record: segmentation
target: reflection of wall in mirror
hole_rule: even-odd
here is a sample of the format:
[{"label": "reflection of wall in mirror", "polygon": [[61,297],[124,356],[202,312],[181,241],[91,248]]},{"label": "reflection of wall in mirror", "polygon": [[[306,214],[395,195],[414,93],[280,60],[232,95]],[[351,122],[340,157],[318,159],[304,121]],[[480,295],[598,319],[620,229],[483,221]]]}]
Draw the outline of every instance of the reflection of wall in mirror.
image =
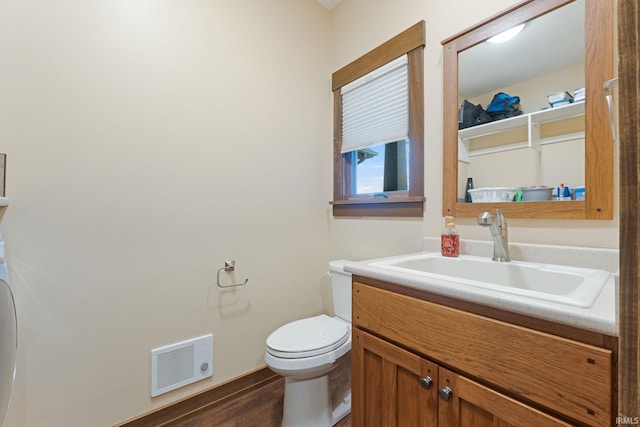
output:
[{"label": "reflection of wall in mirror", "polygon": [[[476,188],[487,187],[517,187],[537,182],[540,171],[538,156],[536,151],[528,149],[517,149],[519,150],[504,151],[486,155],[475,156],[468,165],[459,164],[460,170],[473,177]],[[462,188],[462,197],[464,197],[464,185],[459,184],[458,189]],[[458,197],[460,197],[460,190]]]},{"label": "reflection of wall in mirror", "polygon": [[469,164],[460,161],[459,167],[458,198],[463,199],[467,175],[473,177],[476,188],[483,187],[507,187],[538,186],[542,185],[557,187],[562,183],[571,188],[584,185],[584,139],[576,139],[557,144],[542,145],[540,152],[530,149],[523,149],[499,152],[486,155],[475,156]]}]

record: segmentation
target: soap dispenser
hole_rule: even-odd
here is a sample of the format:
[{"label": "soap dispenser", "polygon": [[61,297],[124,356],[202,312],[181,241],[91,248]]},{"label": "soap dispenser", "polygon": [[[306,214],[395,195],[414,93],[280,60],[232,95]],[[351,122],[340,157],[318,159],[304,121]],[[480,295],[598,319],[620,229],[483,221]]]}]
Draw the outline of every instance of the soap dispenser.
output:
[{"label": "soap dispenser", "polygon": [[459,235],[455,228],[455,225],[453,221],[454,218],[451,216],[445,216],[445,230],[441,236],[441,255],[449,257],[459,257]]}]

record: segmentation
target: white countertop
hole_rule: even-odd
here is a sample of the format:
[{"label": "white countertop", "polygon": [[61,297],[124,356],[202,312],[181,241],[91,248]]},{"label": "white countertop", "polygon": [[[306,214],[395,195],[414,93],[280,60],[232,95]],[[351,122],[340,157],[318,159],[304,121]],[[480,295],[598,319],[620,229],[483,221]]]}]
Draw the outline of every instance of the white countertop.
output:
[{"label": "white countertop", "polygon": [[[404,255],[356,262],[345,261],[344,270],[353,274],[389,282],[462,300],[556,322],[614,336],[618,336],[617,271],[617,251],[609,249],[558,247],[520,244],[514,253],[535,253],[538,249],[547,258],[562,260],[573,252],[572,260],[580,259],[589,265],[573,265],[588,268],[597,268],[590,264],[592,258],[604,264],[598,267],[610,272],[611,276],[596,299],[592,307],[586,308],[544,301],[517,295],[508,294],[493,290],[480,288],[455,282],[387,269],[370,265],[374,262],[408,256]],[[534,254],[521,261],[540,262]],[[423,248],[430,248],[432,242],[426,241]],[[482,248],[485,242],[476,242]],[[553,252],[557,248],[555,259]],[[580,252],[580,256],[576,256],[576,252]]]}]

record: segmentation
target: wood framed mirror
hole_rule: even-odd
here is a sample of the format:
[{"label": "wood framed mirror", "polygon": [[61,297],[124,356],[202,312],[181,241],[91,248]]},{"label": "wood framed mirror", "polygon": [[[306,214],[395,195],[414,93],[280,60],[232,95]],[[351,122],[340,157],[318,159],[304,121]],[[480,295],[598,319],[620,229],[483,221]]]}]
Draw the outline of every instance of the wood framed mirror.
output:
[{"label": "wood framed mirror", "polygon": [[[443,41],[443,127],[443,215],[462,217],[475,217],[482,211],[500,208],[508,218],[584,219],[613,219],[614,148],[607,102],[603,86],[614,75],[613,0],[526,0]],[[541,81],[542,74],[555,76],[543,70],[528,75],[542,60],[533,58],[534,51],[549,56],[560,49],[563,42],[579,36],[578,45],[583,47],[582,63],[574,66],[579,76],[575,87],[559,86],[571,92],[580,85],[585,88],[585,101],[568,105],[566,110],[554,108],[530,97],[522,98],[523,115],[509,119],[517,124],[503,120],[481,125],[498,128],[479,132],[459,133],[459,108],[469,85],[460,78],[475,73],[492,73],[474,65],[468,65],[467,57],[493,36],[524,23],[524,33],[540,26],[542,22],[569,11],[581,25],[582,33],[559,26],[561,31],[550,42],[538,33],[539,47],[519,49],[531,53],[531,59],[508,56],[502,61],[494,60],[494,68],[508,68],[514,81],[499,77],[493,86],[485,86],[486,95]],[[567,178],[569,187],[584,186],[585,192],[584,200],[471,203],[465,202],[465,183],[468,176],[474,178],[475,187],[497,187],[560,186],[562,173],[577,175],[583,178]],[[466,168],[475,146],[469,146],[469,139],[479,135],[485,139],[476,146],[488,145],[489,149],[482,148],[474,150],[479,156],[494,155],[484,163],[491,164],[493,178],[476,179]],[[558,140],[544,123],[551,122],[550,129],[560,120],[568,130],[554,131],[570,135],[562,140],[572,140],[571,144],[563,146],[564,154],[558,155],[550,148]],[[532,91],[546,101],[549,94],[556,92],[560,89],[547,83]],[[506,142],[498,141],[498,134],[511,133]],[[492,149],[496,144],[503,146],[498,150]],[[564,17],[560,22],[570,22]],[[485,98],[485,106],[491,99]]]}]

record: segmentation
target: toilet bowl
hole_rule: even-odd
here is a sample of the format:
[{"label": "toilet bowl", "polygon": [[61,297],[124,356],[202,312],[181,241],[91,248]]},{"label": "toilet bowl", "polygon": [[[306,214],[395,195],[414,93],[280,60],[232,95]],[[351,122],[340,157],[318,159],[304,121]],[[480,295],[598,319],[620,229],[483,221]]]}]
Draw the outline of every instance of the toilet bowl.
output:
[{"label": "toilet bowl", "polygon": [[290,322],[270,334],[266,341],[265,361],[271,370],[285,377],[285,390],[282,427],[329,427],[334,425],[350,413],[350,361],[351,339],[351,275],[342,269],[344,261],[331,261],[330,266],[335,317],[331,317],[324,314]]}]

